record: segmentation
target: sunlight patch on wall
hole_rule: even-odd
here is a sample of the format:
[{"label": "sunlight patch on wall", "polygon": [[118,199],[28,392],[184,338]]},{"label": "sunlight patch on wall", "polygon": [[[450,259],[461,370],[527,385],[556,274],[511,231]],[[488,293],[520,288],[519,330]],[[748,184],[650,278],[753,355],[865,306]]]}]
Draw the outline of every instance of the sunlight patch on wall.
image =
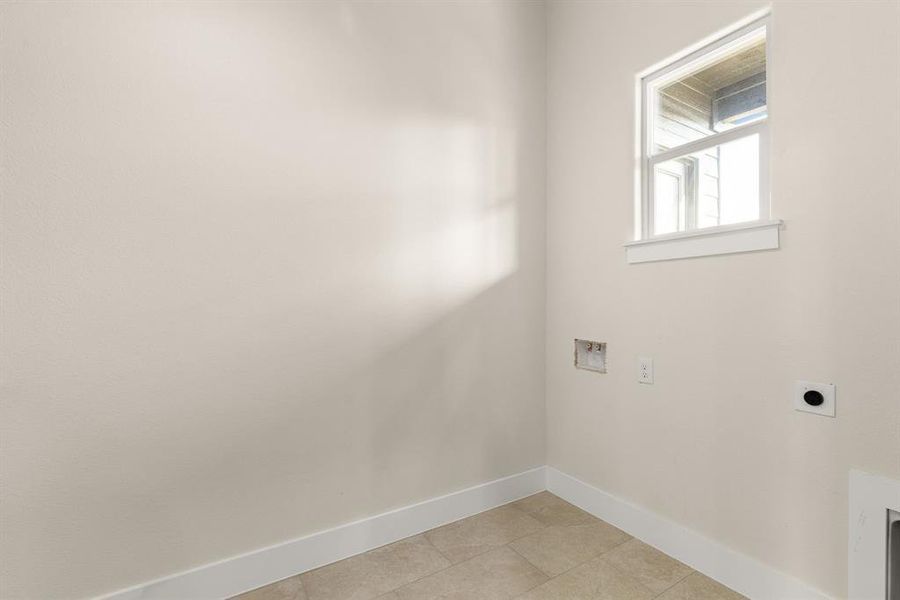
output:
[{"label": "sunlight patch on wall", "polygon": [[397,124],[390,149],[396,181],[397,200],[402,212],[397,221],[401,230],[394,239],[400,240],[386,256],[386,268],[396,289],[405,296],[425,300],[425,307],[446,309],[476,295],[514,272],[518,267],[517,244],[517,213],[515,199],[515,161],[515,136],[510,132],[488,131],[469,121],[436,122],[432,119],[420,119]]}]

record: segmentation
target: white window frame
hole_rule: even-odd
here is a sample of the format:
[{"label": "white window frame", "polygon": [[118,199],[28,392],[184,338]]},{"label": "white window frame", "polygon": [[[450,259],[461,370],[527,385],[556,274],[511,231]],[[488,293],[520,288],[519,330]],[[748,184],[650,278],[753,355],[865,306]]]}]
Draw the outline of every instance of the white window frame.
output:
[{"label": "white window frame", "polygon": [[[771,219],[770,190],[770,172],[771,70],[771,24],[769,14],[753,18],[708,42],[669,61],[665,65],[638,76],[639,106],[639,194],[636,210],[636,240],[626,244],[628,261],[633,263],[779,248],[779,232],[782,221]],[[735,41],[760,31],[765,38],[767,57],[767,116],[763,120],[734,127],[653,155],[651,126],[656,105],[656,89],[719,59]],[[759,135],[759,220],[658,235],[653,235],[653,172],[657,164],[753,135]]]}]

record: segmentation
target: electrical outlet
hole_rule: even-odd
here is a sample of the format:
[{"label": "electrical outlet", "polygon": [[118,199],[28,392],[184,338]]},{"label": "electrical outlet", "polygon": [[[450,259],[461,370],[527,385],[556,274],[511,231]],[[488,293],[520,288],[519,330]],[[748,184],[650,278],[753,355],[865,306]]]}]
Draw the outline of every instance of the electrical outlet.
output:
[{"label": "electrical outlet", "polygon": [[653,384],[654,380],[653,371],[653,359],[648,357],[638,357],[638,382],[645,384]]},{"label": "electrical outlet", "polygon": [[795,385],[793,404],[795,410],[817,414],[830,417],[835,417],[835,385],[827,383],[820,383],[805,381],[797,381]]}]

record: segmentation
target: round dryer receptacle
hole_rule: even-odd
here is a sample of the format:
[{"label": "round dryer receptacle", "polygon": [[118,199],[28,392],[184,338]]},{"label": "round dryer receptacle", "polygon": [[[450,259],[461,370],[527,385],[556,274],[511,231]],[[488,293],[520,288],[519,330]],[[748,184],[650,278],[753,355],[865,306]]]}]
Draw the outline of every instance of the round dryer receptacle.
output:
[{"label": "round dryer receptacle", "polygon": [[824,397],[822,393],[816,390],[809,390],[804,393],[803,398],[806,403],[812,406],[817,406],[821,405],[824,401]]}]

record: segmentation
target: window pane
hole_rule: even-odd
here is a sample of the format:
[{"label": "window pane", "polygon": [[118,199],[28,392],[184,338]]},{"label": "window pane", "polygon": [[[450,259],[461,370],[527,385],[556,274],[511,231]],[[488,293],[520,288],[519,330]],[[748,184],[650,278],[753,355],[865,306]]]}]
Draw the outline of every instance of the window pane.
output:
[{"label": "window pane", "polygon": [[667,79],[648,88],[652,104],[651,117],[652,153],[670,149],[730,128],[762,119],[767,116],[765,30],[761,28],[728,45],[700,58],[691,65],[677,71],[674,80]]},{"label": "window pane", "polygon": [[719,146],[719,208],[719,224],[730,224],[755,220],[759,219],[759,137],[755,135]]},{"label": "window pane", "polygon": [[759,219],[759,135],[755,134],[727,143],[653,165],[653,234],[656,235],[755,220]]}]

